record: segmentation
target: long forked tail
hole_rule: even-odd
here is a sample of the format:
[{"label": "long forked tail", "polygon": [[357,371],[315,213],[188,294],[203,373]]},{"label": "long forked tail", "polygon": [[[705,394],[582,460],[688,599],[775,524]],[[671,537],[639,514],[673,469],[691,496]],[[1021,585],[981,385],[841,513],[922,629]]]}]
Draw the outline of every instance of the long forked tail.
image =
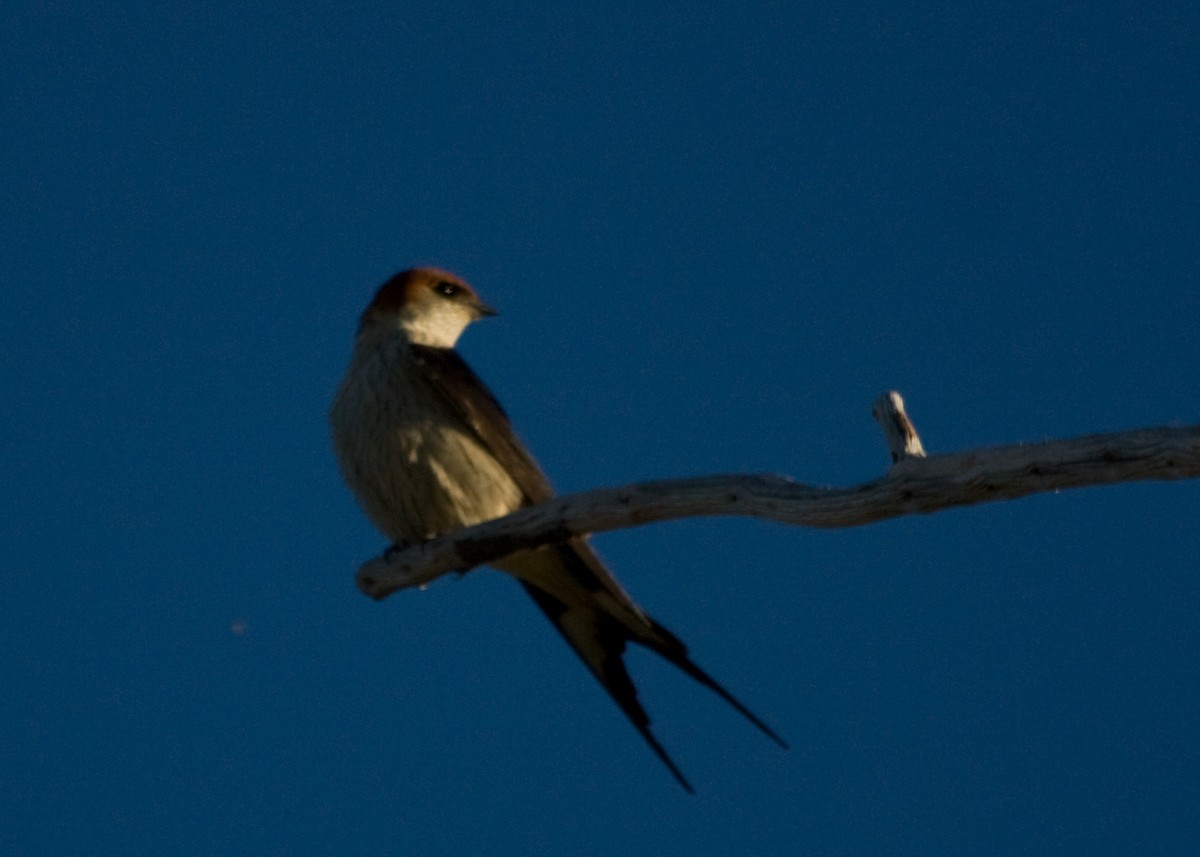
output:
[{"label": "long forked tail", "polygon": [[711,690],[724,700],[780,747],[784,749],[789,749],[787,742],[726,689],[691,660],[685,644],[677,637],[654,620],[649,619],[657,636],[669,642],[667,646],[661,645],[652,640],[636,640],[668,660],[695,680]]},{"label": "long forked tail", "polygon": [[637,697],[637,690],[623,660],[627,644],[631,640],[651,649],[722,698],[777,744],[786,749],[786,742],[743,704],[690,659],[685,645],[670,632],[647,616],[648,627],[640,633],[604,612],[571,607],[534,585],[521,580],[523,587],[606,690],[657,756],[686,791],[694,794],[694,789],[650,729],[650,719]]}]

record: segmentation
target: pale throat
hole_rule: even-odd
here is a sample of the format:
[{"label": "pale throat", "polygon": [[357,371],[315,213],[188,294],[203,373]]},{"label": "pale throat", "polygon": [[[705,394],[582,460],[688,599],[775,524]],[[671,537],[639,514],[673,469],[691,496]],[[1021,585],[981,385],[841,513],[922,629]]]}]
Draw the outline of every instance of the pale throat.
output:
[{"label": "pale throat", "polygon": [[429,311],[416,314],[400,314],[397,324],[411,343],[440,348],[452,348],[470,322],[470,318],[452,308],[443,311]]}]

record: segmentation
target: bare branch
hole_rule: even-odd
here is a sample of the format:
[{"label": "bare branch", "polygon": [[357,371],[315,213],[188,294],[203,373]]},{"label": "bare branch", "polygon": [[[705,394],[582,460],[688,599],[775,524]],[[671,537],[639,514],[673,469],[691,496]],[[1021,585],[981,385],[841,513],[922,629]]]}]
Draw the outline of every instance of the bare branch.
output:
[{"label": "bare branch", "polygon": [[420,545],[395,549],[362,565],[356,579],[362,592],[378,599],[404,587],[421,586],[448,572],[464,572],[519,550],[590,533],[633,527],[659,521],[698,516],[750,516],[787,524],[823,528],[853,527],[911,514],[926,514],[949,508],[1017,498],[1034,493],[1135,481],[1200,478],[1200,426],[1155,428],[1038,443],[1003,446],[926,457],[898,394],[888,394],[875,403],[876,418],[883,424],[895,464],[885,476],[861,485],[842,488],[814,487],[773,475],[722,475],[689,479],[655,481],[562,496],[493,521],[459,530]]}]

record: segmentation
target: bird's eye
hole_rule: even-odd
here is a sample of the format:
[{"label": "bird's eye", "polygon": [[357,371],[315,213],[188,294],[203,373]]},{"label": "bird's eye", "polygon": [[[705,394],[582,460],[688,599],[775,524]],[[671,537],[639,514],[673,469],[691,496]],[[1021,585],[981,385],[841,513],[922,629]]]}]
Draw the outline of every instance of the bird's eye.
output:
[{"label": "bird's eye", "polygon": [[453,283],[445,281],[441,281],[436,286],[436,291],[440,294],[446,297],[451,297],[457,294],[459,290],[459,286]]}]

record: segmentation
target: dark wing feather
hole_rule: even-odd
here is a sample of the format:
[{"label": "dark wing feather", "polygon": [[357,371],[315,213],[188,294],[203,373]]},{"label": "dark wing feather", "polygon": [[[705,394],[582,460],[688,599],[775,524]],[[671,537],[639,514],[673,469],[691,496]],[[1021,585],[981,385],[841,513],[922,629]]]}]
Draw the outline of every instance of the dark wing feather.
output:
[{"label": "dark wing feather", "polygon": [[454,350],[414,344],[410,346],[415,361],[424,371],[432,383],[432,389],[449,411],[457,415],[471,428],[477,439],[499,462],[525,495],[529,505],[551,498],[554,493],[549,481],[515,433],[503,408],[469,366]]}]

